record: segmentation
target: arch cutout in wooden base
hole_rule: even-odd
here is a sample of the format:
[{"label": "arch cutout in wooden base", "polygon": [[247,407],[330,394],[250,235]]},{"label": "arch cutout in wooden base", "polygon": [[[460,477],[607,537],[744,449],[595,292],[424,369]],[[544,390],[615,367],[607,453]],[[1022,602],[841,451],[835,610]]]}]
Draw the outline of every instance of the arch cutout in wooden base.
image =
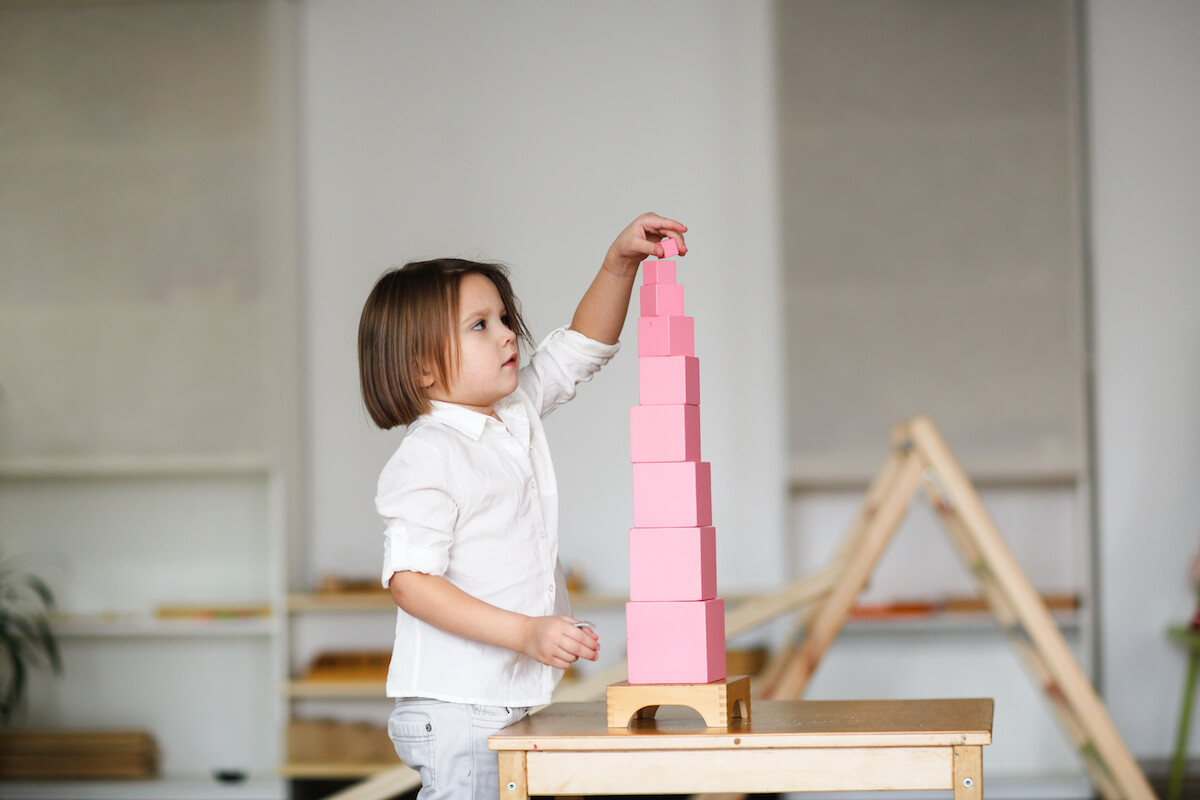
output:
[{"label": "arch cutout in wooden base", "polygon": [[737,718],[746,723],[751,718],[750,679],[748,675],[701,684],[630,684],[624,681],[607,686],[607,720],[609,728],[625,728],[634,719],[652,718],[659,706],[684,706],[697,711],[709,728],[727,728],[731,720]]}]

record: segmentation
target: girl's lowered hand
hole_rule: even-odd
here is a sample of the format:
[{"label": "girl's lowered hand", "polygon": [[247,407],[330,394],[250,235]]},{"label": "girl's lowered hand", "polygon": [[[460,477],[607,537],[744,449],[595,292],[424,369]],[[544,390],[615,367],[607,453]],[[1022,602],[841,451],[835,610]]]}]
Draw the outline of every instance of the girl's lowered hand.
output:
[{"label": "girl's lowered hand", "polygon": [[539,662],[558,669],[565,669],[580,658],[592,661],[597,661],[599,646],[597,635],[589,628],[576,627],[574,619],[564,616],[529,617],[525,627],[522,651]]},{"label": "girl's lowered hand", "polygon": [[605,257],[604,268],[618,275],[629,277],[635,275],[641,261],[648,257],[663,258],[665,254],[660,242],[665,238],[675,239],[680,255],[686,255],[687,249],[683,234],[688,230],[682,223],[651,213],[643,213],[620,233],[611,245]]}]

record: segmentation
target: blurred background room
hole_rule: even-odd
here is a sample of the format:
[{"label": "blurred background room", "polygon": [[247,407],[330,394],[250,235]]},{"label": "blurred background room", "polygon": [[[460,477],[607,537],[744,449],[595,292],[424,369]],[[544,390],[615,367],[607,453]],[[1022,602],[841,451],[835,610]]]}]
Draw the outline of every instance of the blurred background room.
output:
[{"label": "blurred background room", "polygon": [[[643,210],[687,223],[689,254],[678,263],[702,363],[704,460],[711,462],[720,592],[731,608],[818,569],[831,554],[887,455],[892,424],[927,414],[941,430],[1100,696],[1129,749],[1160,788],[1176,748],[1188,651],[1167,636],[1197,605],[1188,567],[1200,543],[1200,5],[1190,0],[853,0],[613,0],[602,2],[448,0],[0,0],[0,593],[12,599],[31,576],[54,595],[49,627],[62,664],[0,658],[0,677],[28,679],[1,731],[138,731],[127,765],[74,780],[28,780],[31,760],[1,760],[0,798],[194,800],[316,798],[394,764],[377,653],[391,651],[394,605],[378,585],[382,527],[372,506],[378,473],[403,432],[375,430],[359,400],[355,334],[363,300],[382,271],[414,259],[450,256],[506,262],[536,340],[565,323],[616,233]],[[980,592],[925,503],[914,503],[851,618],[807,688],[805,698],[995,697],[995,734],[984,761],[992,798],[1089,798],[1096,791],[1036,681],[988,614],[965,612]],[[627,410],[637,399],[635,306],[618,357],[547,423],[560,484],[562,559],[574,584],[576,614],[595,621],[606,649],[582,677],[622,658],[632,493]],[[729,642],[743,656],[785,646],[790,628],[782,619]]]}]

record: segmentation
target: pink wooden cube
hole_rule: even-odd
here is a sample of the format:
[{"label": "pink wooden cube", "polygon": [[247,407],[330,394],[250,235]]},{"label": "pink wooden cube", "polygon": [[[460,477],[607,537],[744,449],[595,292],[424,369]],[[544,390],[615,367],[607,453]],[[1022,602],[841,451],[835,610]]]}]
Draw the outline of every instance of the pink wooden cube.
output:
[{"label": "pink wooden cube", "polygon": [[710,683],[726,677],[724,609],[723,599],[691,602],[631,602],[626,605],[628,660],[628,680],[630,684]]},{"label": "pink wooden cube", "polygon": [[670,405],[675,404],[700,405],[699,360],[693,356],[666,356],[664,357],[639,357],[639,403],[643,405]]},{"label": "pink wooden cube", "polygon": [[630,600],[636,602],[659,601],[696,601],[716,598],[716,549],[715,528],[707,526],[684,528],[633,528],[630,532]]},{"label": "pink wooden cube", "polygon": [[700,422],[699,407],[694,405],[641,405],[630,408],[631,458],[632,462],[672,462],[700,460]]},{"label": "pink wooden cube", "polygon": [[672,238],[668,237],[660,241],[664,251],[664,258],[671,258],[679,255],[678,243]]},{"label": "pink wooden cube", "polygon": [[684,287],[679,284],[651,284],[640,287],[640,313],[641,317],[664,316],[684,316]]},{"label": "pink wooden cube", "polygon": [[708,462],[683,461],[662,463],[652,462],[633,463],[633,513],[634,527],[647,528],[700,527],[711,525],[711,468]]},{"label": "pink wooden cube", "polygon": [[643,276],[645,285],[658,284],[673,284],[677,283],[676,274],[676,262],[669,260],[648,260],[643,263]]},{"label": "pink wooden cube", "polygon": [[685,316],[650,316],[638,318],[638,356],[694,355],[694,318]]}]

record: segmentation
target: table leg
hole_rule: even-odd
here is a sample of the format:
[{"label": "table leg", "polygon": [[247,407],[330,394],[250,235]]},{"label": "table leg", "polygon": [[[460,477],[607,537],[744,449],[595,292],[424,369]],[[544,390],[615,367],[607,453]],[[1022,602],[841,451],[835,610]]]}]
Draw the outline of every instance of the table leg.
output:
[{"label": "table leg", "polygon": [[982,765],[982,746],[954,746],[953,751],[953,792],[954,800],[982,800],[983,792]]},{"label": "table leg", "polygon": [[514,750],[498,751],[499,773],[499,794],[500,800],[528,800],[527,769],[526,751]]}]

